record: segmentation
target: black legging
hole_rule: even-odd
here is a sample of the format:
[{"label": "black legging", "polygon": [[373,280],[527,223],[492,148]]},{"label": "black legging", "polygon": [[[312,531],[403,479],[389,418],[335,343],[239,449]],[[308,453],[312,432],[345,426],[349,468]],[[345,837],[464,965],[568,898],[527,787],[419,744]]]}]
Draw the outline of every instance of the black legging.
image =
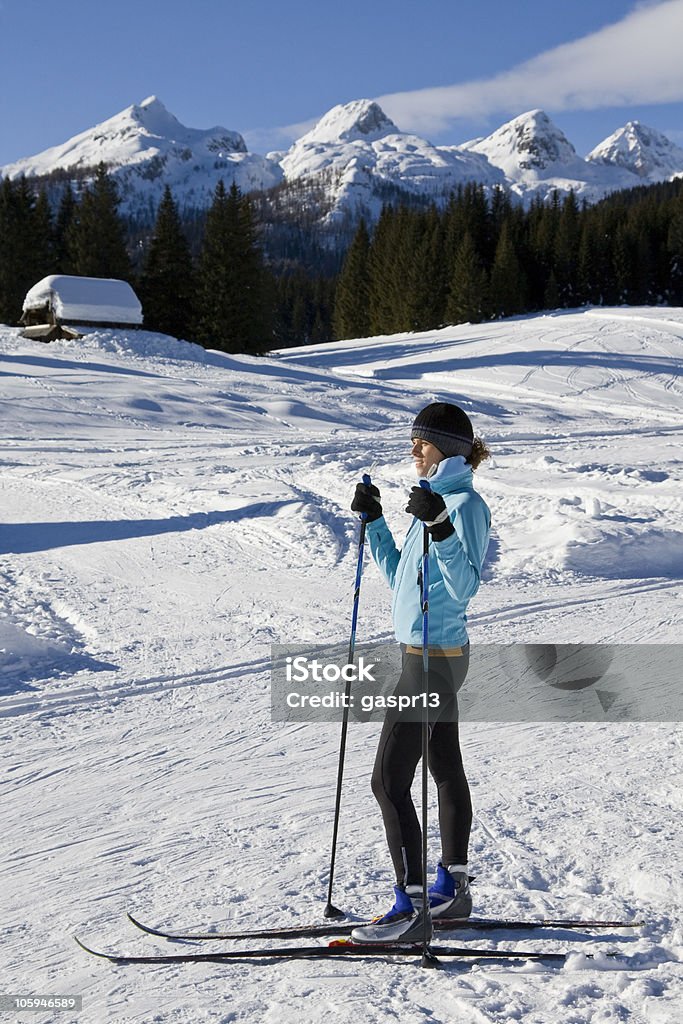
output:
[{"label": "black legging", "polygon": [[[439,694],[439,708],[429,712],[429,770],[437,785],[443,865],[466,864],[472,817],[470,792],[461,757],[457,716],[457,692],[464,682],[469,662],[469,647],[465,647],[460,657],[430,657],[429,692]],[[390,852],[399,885],[422,885],[422,847],[421,828],[411,795],[411,785],[423,750],[419,713],[403,714],[391,711],[386,717],[381,734],[372,776],[372,790],[381,808]],[[394,693],[411,695],[422,693],[422,656],[404,653],[402,673]]]}]

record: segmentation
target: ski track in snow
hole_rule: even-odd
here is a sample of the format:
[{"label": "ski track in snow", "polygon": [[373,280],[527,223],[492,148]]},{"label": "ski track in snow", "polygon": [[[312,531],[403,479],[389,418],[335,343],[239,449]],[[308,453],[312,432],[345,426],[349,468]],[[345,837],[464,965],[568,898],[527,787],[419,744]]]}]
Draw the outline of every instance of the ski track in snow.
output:
[{"label": "ski track in snow", "polygon": [[[325,896],[340,727],[271,723],[269,704],[269,644],[348,639],[358,528],[347,507],[356,479],[371,467],[397,538],[406,527],[405,496],[414,479],[408,456],[409,424],[428,400],[462,401],[494,452],[476,480],[493,513],[493,537],[482,586],[469,615],[473,642],[678,642],[682,561],[680,467],[683,310],[621,309],[571,312],[411,335],[284,350],[267,359],[220,355],[150,333],[91,331],[83,341],[39,345],[0,327],[0,404],[5,438],[0,454],[0,701],[4,834],[4,992],[83,993],[82,1022],[329,1021],[566,1024],[675,1024],[682,1005],[681,732],[678,723],[462,723],[461,731],[475,809],[471,854],[476,910],[485,915],[644,918],[644,928],[620,933],[466,934],[453,941],[578,951],[563,968],[521,963],[452,963],[428,973],[412,963],[282,962],[265,969],[247,964],[116,968],[87,958],[72,943],[74,932],[103,948],[147,952],[195,948],[143,936],[124,920],[128,908],[152,924],[195,927],[318,921]],[[392,875],[369,780],[379,725],[350,728],[334,901],[359,917],[387,907]],[[390,640],[390,594],[374,567],[365,569],[358,640]],[[430,794],[430,852],[438,856],[435,792]],[[626,963],[582,956],[619,948]]]}]

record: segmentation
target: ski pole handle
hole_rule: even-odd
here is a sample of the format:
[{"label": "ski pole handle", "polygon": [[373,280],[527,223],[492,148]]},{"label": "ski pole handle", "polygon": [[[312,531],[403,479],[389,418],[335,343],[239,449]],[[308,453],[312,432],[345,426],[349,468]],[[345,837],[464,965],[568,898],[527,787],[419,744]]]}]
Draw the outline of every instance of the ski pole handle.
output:
[{"label": "ski pole handle", "polygon": [[[365,473],[362,477],[362,483],[367,486],[371,486],[371,478],[369,474]],[[359,514],[360,521],[364,523],[367,522],[368,513],[364,512]]]}]

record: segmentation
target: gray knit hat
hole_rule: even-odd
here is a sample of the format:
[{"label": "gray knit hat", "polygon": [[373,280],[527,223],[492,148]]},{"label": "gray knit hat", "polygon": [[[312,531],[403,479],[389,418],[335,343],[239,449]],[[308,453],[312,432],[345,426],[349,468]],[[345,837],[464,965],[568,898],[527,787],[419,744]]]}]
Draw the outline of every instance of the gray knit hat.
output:
[{"label": "gray knit hat", "polygon": [[412,426],[411,438],[418,438],[433,444],[447,457],[459,455],[468,456],[472,453],[474,434],[470,419],[462,409],[453,404],[440,402],[427,405],[417,416]]}]

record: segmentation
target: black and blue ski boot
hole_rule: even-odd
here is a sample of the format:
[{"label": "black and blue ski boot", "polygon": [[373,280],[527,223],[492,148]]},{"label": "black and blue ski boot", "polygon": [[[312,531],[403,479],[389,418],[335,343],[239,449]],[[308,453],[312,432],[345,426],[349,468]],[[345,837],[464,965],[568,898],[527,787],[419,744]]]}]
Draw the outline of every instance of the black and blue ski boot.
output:
[{"label": "black and blue ski boot", "polygon": [[436,881],[428,890],[431,914],[433,918],[468,918],[472,911],[472,900],[467,871],[461,870],[459,865],[452,865],[447,869],[439,862]]},{"label": "black and blue ski boot", "polygon": [[[411,885],[404,889],[398,886],[394,886],[395,902],[389,912],[367,924],[353,929],[350,936],[353,942],[366,944],[371,943],[422,943],[425,934],[423,891],[421,886]],[[431,915],[427,923],[427,941],[432,937]]]}]

